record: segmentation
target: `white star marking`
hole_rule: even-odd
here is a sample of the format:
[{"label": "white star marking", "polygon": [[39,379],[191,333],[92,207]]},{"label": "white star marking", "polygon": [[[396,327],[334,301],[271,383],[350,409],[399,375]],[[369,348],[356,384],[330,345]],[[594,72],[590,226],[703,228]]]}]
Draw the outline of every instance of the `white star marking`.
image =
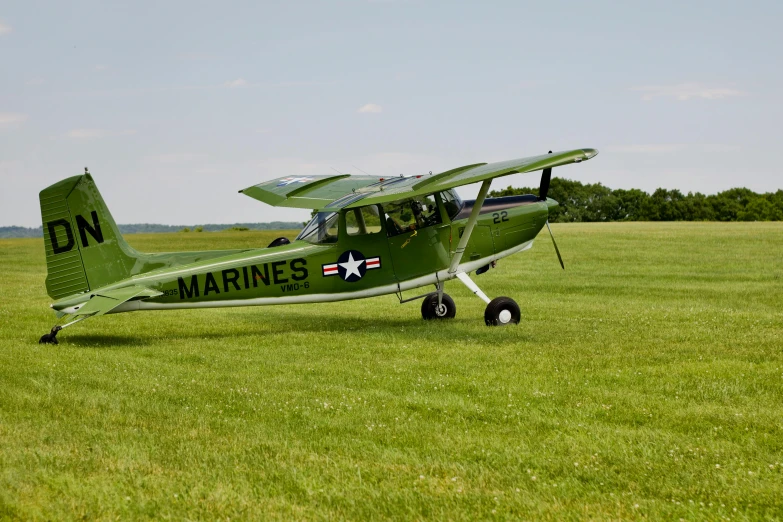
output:
[{"label": "white star marking", "polygon": [[281,181],[278,185],[279,186],[286,186],[295,183],[305,183],[313,180],[311,179],[313,178],[303,177],[294,177],[292,178],[286,178],[282,180]]},{"label": "white star marking", "polygon": [[358,269],[365,261],[364,259],[356,261],[352,258],[352,253],[349,253],[349,258],[347,262],[343,263],[339,263],[340,266],[346,269],[346,273],[344,277],[346,281],[352,274],[356,274],[361,279],[361,274]]}]

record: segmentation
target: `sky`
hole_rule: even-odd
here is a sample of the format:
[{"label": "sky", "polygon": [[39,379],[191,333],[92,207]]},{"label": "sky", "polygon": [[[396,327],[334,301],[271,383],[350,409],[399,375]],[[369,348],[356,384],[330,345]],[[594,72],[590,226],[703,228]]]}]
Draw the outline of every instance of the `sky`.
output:
[{"label": "sky", "polygon": [[[783,173],[776,152],[783,141],[783,30],[783,2],[661,1],[435,2],[416,0],[305,2],[93,1],[48,2],[9,0],[0,5],[0,226],[40,226],[38,192],[55,181],[90,170],[117,223],[184,224],[305,220],[309,211],[273,208],[236,192],[243,188],[281,176],[364,172],[380,176],[436,173],[466,164],[504,160],[588,146],[601,152],[594,160],[553,170],[555,175],[616,188],[664,188],[713,193],[740,185],[761,192],[783,189]],[[537,173],[499,178],[492,187],[539,185]],[[476,186],[459,189],[464,198],[476,195]]]}]

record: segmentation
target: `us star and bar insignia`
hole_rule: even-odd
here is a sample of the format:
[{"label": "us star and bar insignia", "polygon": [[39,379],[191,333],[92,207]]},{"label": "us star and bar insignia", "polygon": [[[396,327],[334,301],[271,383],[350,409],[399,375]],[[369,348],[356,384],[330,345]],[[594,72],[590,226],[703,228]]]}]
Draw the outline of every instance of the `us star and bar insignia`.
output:
[{"label": "us star and bar insignia", "polygon": [[376,257],[366,258],[361,252],[354,250],[349,250],[342,253],[336,263],[326,264],[322,264],[323,276],[328,276],[339,275],[347,282],[355,282],[361,280],[364,276],[367,270],[381,268],[381,261],[380,257]]},{"label": "us star and bar insignia", "polygon": [[276,187],[285,186],[295,183],[306,183],[314,180],[310,177],[288,177],[280,180]]}]

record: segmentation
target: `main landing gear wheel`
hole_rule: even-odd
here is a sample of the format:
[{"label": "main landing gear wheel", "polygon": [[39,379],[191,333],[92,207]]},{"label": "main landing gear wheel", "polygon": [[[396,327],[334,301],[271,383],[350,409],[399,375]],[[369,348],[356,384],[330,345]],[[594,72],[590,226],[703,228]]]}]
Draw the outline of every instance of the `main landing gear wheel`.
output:
[{"label": "main landing gear wheel", "polygon": [[442,294],[441,305],[438,304],[438,294],[433,294],[425,297],[422,303],[421,311],[423,319],[427,320],[436,319],[447,319],[454,318],[456,314],[456,306],[452,298],[448,294]]},{"label": "main landing gear wheel", "polygon": [[521,318],[521,314],[520,309],[516,302],[512,299],[507,297],[497,297],[489,302],[485,310],[485,323],[489,326],[504,326],[510,324],[518,324]]}]

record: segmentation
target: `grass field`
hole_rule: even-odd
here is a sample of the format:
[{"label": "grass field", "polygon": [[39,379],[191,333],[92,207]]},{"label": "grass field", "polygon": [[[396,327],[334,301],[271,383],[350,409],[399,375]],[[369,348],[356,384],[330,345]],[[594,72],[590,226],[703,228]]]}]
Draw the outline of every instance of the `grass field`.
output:
[{"label": "grass field", "polygon": [[[55,323],[44,288],[45,271],[42,240],[0,240],[0,519],[35,519],[552,519],[773,520],[783,518],[783,223],[618,223],[553,225],[567,268],[561,272],[549,238],[541,235],[533,250],[499,262],[498,268],[474,279],[491,296],[513,296],[523,308],[523,323],[513,328],[488,328],[483,325],[484,304],[455,281],[446,285],[457,304],[457,318],[449,322],[422,322],[418,302],[400,306],[394,297],[330,304],[121,314],[90,320],[60,333],[60,346],[38,346],[37,339]],[[127,240],[140,250],[159,251],[265,245],[277,232],[130,235]]]}]

